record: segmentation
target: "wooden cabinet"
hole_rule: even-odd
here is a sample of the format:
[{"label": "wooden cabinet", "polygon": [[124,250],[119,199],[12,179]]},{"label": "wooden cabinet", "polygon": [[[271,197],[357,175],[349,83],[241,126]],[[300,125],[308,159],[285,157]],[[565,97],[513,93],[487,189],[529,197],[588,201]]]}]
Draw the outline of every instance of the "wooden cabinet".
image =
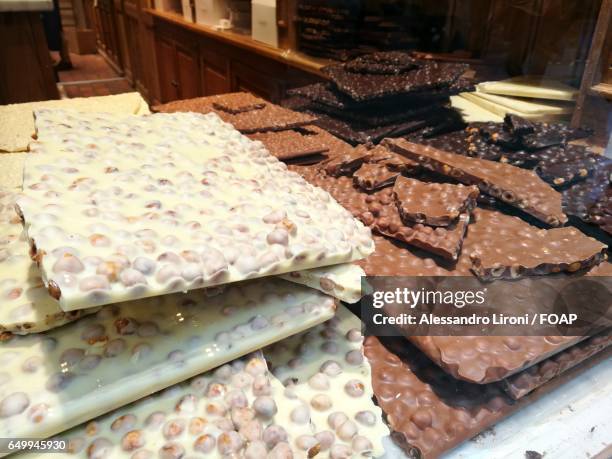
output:
[{"label": "wooden cabinet", "polygon": [[115,11],[115,6],[113,0],[98,0],[95,4],[96,32],[99,50],[106,55],[112,66],[120,73],[122,73],[121,53],[117,28],[117,15]]},{"label": "wooden cabinet", "polygon": [[156,46],[160,93],[160,99],[162,103],[174,100],[197,97],[202,94],[200,82],[199,57],[197,47],[189,46],[189,40],[180,34],[174,35],[156,35]]},{"label": "wooden cabinet", "polygon": [[232,65],[232,91],[245,91],[250,92],[260,97],[273,102],[279,102],[282,98],[284,94],[284,82],[276,78],[266,71],[265,63],[262,62],[263,65],[252,67],[239,62],[234,62]]},{"label": "wooden cabinet", "polygon": [[226,93],[231,91],[230,63],[222,49],[215,52],[215,42],[210,40],[203,40],[200,44],[200,63],[202,87],[204,95],[213,95]]}]

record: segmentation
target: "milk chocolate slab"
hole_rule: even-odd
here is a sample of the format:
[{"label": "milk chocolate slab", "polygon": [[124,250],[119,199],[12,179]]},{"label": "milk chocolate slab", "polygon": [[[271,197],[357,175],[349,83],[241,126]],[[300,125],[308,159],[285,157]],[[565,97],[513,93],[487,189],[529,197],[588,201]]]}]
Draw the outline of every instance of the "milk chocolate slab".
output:
[{"label": "milk chocolate slab", "polygon": [[24,195],[18,202],[45,283],[65,311],[187,290],[350,261],[359,257],[366,244],[373,251],[373,244],[365,239],[370,231],[321,190],[314,188],[267,152],[262,145],[243,136],[213,114],[203,115],[181,113],[122,118],[53,112],[38,113],[39,154],[31,155],[26,165]]},{"label": "milk chocolate slab", "polygon": [[[384,165],[390,170],[405,173],[416,173],[420,168],[418,163],[396,153],[381,145],[378,145],[370,149],[371,155],[366,162]],[[365,147],[356,147],[360,149]]]},{"label": "milk chocolate slab", "polygon": [[300,173],[313,185],[320,187],[331,194],[339,203],[376,232],[420,248],[454,262],[459,257],[464,236],[470,220],[469,213],[461,214],[455,223],[446,227],[440,227],[436,228],[418,223],[406,225],[402,222],[394,202],[391,188],[384,188],[370,194],[359,190],[355,187],[351,178],[343,176],[336,178],[323,175],[319,171],[303,167]]},{"label": "milk chocolate slab", "polygon": [[385,164],[377,163],[365,163],[353,173],[353,180],[355,185],[365,191],[374,191],[384,187],[391,186],[400,175],[400,172],[390,170]]},{"label": "milk chocolate slab", "polygon": [[106,307],[96,314],[42,334],[14,337],[0,346],[1,373],[3,382],[0,392],[0,431],[10,438],[46,438],[162,389],[173,385],[286,337],[305,330],[332,317],[335,309],[335,300],[315,290],[295,285],[279,279],[251,281],[232,286],[216,296],[202,290],[193,293],[168,295]]},{"label": "milk chocolate slab", "polygon": [[[163,113],[190,112],[205,114],[213,112],[220,116],[225,121],[231,124],[242,133],[250,133],[290,129],[310,124],[316,119],[306,114],[297,112],[266,102],[264,108],[256,108],[261,102],[252,103],[251,96],[243,96],[249,93],[231,93],[176,101],[154,107],[153,111]],[[251,102],[245,101],[245,97]],[[263,99],[254,98],[258,101]]]},{"label": "milk chocolate slab", "polygon": [[472,270],[480,279],[489,280],[505,278],[512,279],[533,275],[541,275],[562,272],[575,272],[595,266],[605,260],[607,245],[587,236],[574,227],[555,228],[547,230],[534,227],[517,217],[507,215],[497,211],[479,208],[474,210],[474,216],[470,231],[471,240],[464,249],[469,255],[473,263]]},{"label": "milk chocolate slab", "polygon": [[561,206],[561,195],[541,179],[532,171],[522,169],[506,164],[457,155],[430,147],[409,142],[404,139],[390,139],[385,141],[386,146],[433,171],[453,178],[465,184],[476,185],[484,192],[522,210],[540,220],[552,226],[559,226],[567,222],[567,217],[563,212]]},{"label": "milk chocolate slab", "polygon": [[415,246],[450,260],[456,260],[461,250],[463,241],[470,219],[469,213],[460,214],[457,221],[448,226],[436,228],[418,223],[405,224],[401,219],[393,198],[393,192],[391,188],[385,188],[364,198],[368,207],[368,212],[361,215],[362,221],[376,232]]},{"label": "milk chocolate slab", "polygon": [[393,195],[402,221],[409,224],[413,222],[425,224],[432,226],[447,226],[455,222],[460,214],[471,211],[475,206],[479,191],[476,186],[465,186],[461,184],[457,185],[445,183],[428,183],[415,179],[404,177],[398,177],[394,184]]},{"label": "milk chocolate slab", "polygon": [[343,175],[352,176],[355,171],[360,168],[362,164],[372,156],[372,152],[373,151],[362,145],[335,156],[331,157],[324,165],[324,170],[327,175],[334,177],[338,177]]},{"label": "milk chocolate slab", "polygon": [[306,129],[302,132],[295,130],[289,130],[274,132],[257,133],[249,135],[249,138],[262,142],[268,151],[280,160],[286,160],[328,152],[329,148],[323,141],[322,143],[315,132]]},{"label": "milk chocolate slab", "polygon": [[417,457],[425,459],[440,457],[443,453],[482,432],[521,408],[528,405],[602,360],[610,357],[610,353],[602,352],[549,381],[518,401],[512,400],[498,384],[475,384],[455,379],[439,368],[421,353],[398,338],[387,338],[382,341],[375,337],[367,337],[365,341],[365,354],[372,366],[373,384],[376,401],[386,415],[386,419],[392,431],[392,438],[404,451],[408,457]]},{"label": "milk chocolate slab", "polygon": [[323,67],[322,71],[336,84],[337,88],[357,101],[369,100],[381,97],[399,94],[406,94],[433,89],[447,87],[456,82],[468,67],[462,64],[454,64],[442,63],[427,60],[418,61],[419,65],[417,69],[396,75],[362,74],[350,72],[341,64]]},{"label": "milk chocolate slab", "polygon": [[212,105],[215,109],[225,111],[231,114],[235,114],[262,109],[267,105],[266,101],[251,94],[246,92],[240,92],[238,93],[229,94],[224,97],[220,97],[213,101]]},{"label": "milk chocolate slab", "polygon": [[612,343],[612,337],[605,334],[590,338],[575,345],[537,364],[532,366],[521,372],[504,379],[500,382],[506,393],[516,400],[520,399],[559,375],[578,365],[609,347]]}]

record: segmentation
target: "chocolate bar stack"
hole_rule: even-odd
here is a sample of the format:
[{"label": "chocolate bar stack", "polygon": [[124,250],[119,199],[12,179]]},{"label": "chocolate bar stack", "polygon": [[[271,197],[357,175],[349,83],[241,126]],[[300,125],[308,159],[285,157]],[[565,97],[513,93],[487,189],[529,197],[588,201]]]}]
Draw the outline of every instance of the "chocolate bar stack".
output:
[{"label": "chocolate bar stack", "polygon": [[178,112],[215,113],[223,120],[233,125],[237,130],[255,140],[262,142],[270,153],[286,163],[312,164],[330,157],[345,153],[351,149],[350,145],[313,124],[317,120],[314,116],[296,112],[269,102],[245,92],[239,92],[171,102],[153,107],[153,111],[158,112],[173,113]]},{"label": "chocolate bar stack", "polygon": [[[610,276],[612,265],[606,259],[606,245],[566,224],[567,218],[562,210],[562,195],[533,172],[505,163],[470,157],[399,139],[388,139],[376,147],[359,146],[349,154],[328,160],[316,166],[292,167],[312,183],[326,190],[377,234],[375,253],[357,263],[371,276],[476,276],[484,281],[546,275],[583,276]],[[612,339],[608,334],[589,336],[415,336],[408,327],[398,326],[399,337],[368,337],[365,342],[366,355],[372,365],[374,394],[392,431],[392,439],[411,457],[435,458],[531,403],[591,366],[610,358]],[[493,207],[479,204],[479,192],[505,204]],[[507,213],[507,208],[516,208],[520,217]],[[401,313],[385,308],[386,315]]]},{"label": "chocolate bar stack", "polygon": [[356,48],[361,8],[360,2],[352,0],[336,0],[332,1],[310,0],[300,0],[297,5],[297,27],[298,49],[310,55],[344,61],[359,54]]},{"label": "chocolate bar stack", "polygon": [[[370,230],[318,188],[313,187],[270,154],[261,143],[250,139],[212,113],[159,113],[147,116],[55,110],[35,110],[36,141],[32,141],[12,188],[0,189],[0,423],[2,455],[28,445],[9,443],[11,439],[48,439],[61,457],[101,458],[266,457],[313,457],[323,450],[333,457],[382,456],[382,439],[389,434],[380,409],[373,404],[369,362],[363,356],[359,320],[338,302],[359,300],[362,270],[352,263],[374,251]],[[212,107],[253,133],[260,127],[248,112],[258,111],[261,124],[274,119],[284,128],[305,122],[311,118],[250,99],[211,100]]]},{"label": "chocolate bar stack", "polygon": [[573,129],[563,123],[552,124],[532,122],[515,115],[508,114],[502,123],[472,123],[465,130],[448,133],[433,137],[426,138],[421,135],[407,136],[412,140],[463,155],[506,163],[535,171],[542,179],[561,192],[563,196],[563,209],[567,214],[599,227],[608,234],[612,234],[612,204],[609,199],[612,194],[611,178],[612,170],[612,160],[596,153],[584,146],[568,142],[586,137],[591,133],[584,129]]},{"label": "chocolate bar stack", "polygon": [[330,83],[319,83],[287,91],[292,97],[283,103],[287,107],[305,112],[317,118],[316,125],[352,144],[377,143],[385,137],[396,137],[435,126],[439,129],[446,127],[453,130],[462,125],[460,118],[454,110],[448,108],[449,96],[471,89],[471,85],[461,78],[467,67],[461,64],[438,63],[433,61],[416,59],[406,52],[390,51],[364,55],[345,63],[326,66],[322,70],[330,79]]}]

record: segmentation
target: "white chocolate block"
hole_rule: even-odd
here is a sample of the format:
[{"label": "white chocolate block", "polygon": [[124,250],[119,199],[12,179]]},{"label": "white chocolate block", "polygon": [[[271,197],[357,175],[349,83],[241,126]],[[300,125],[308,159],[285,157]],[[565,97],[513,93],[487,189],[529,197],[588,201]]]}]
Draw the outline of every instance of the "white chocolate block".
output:
[{"label": "white chocolate block", "polygon": [[484,82],[477,85],[477,90],[491,94],[497,94],[518,97],[523,97],[541,99],[560,100],[571,101],[576,99],[579,90],[555,80],[546,79],[539,76],[518,76],[506,80],[498,81]]},{"label": "white chocolate block", "polygon": [[564,102],[552,102],[554,101],[542,102],[533,100],[526,100],[503,96],[484,93],[484,92],[469,93],[480,98],[484,99],[501,106],[506,107],[514,113],[521,113],[534,116],[561,115],[568,115],[572,113],[574,106]]},{"label": "white chocolate block", "polygon": [[503,122],[503,117],[487,110],[460,96],[450,96],[452,107],[460,111],[463,121],[468,123],[475,122]]},{"label": "white chocolate block", "polygon": [[[460,96],[498,115],[502,117],[508,113],[512,113],[527,119],[542,121],[552,121],[562,119],[566,117],[565,109],[561,109],[557,107],[548,107],[549,113],[543,113],[547,109],[543,105],[535,104],[531,104],[533,112],[529,113],[522,112],[509,106],[514,104],[508,101],[506,106],[501,104],[496,101],[491,100],[491,98],[503,97],[499,96],[476,93],[461,93]],[[536,113],[538,107],[542,112]],[[527,101],[522,103],[529,104]]]},{"label": "white chocolate block", "polygon": [[232,285],[216,297],[202,290],[185,294],[175,294],[110,306],[70,324],[41,334],[14,337],[0,346],[0,430],[5,438],[46,438],[182,381],[331,318],[335,309],[335,301],[322,293],[278,279],[265,279]]},{"label": "white chocolate block", "polygon": [[[390,433],[381,418],[382,414],[372,401],[368,362],[358,363],[361,348],[359,321],[341,306],[337,317],[305,334],[286,340],[281,352],[268,348],[262,350],[268,360],[282,364],[276,371],[297,379],[297,384],[286,387],[268,371],[261,352],[230,363],[114,411],[59,435],[53,439],[68,441],[72,452],[48,455],[53,459],[66,458],[167,458],[197,457],[218,458],[231,456],[258,459],[268,457],[320,458],[377,457],[382,455],[382,438]],[[303,343],[319,345],[330,341],[311,339],[322,334],[339,345],[337,354],[350,352],[351,363],[340,362],[344,367],[344,375],[331,372],[339,368],[326,362],[331,356],[317,352],[301,366],[283,370],[286,363],[307,346]],[[350,396],[343,386],[350,381],[349,377],[366,381],[363,387],[351,384]],[[313,405],[320,409],[326,406],[326,398],[331,398],[331,408],[317,412]],[[319,372],[319,367],[324,364],[329,377]],[[22,454],[15,457],[30,458],[34,454]]]},{"label": "white chocolate block", "polygon": [[332,457],[380,456],[385,452],[381,440],[390,433],[382,418],[382,411],[372,402],[371,368],[363,353],[362,344],[361,321],[342,305],[333,319],[310,330],[277,343],[262,350],[272,372],[286,387],[284,401],[277,401],[282,426],[293,427],[307,424],[310,429],[309,437],[298,440],[293,446],[299,449],[300,445],[327,438],[332,439],[335,445],[328,447]]},{"label": "white chocolate block", "polygon": [[95,313],[98,308],[67,312],[62,311],[57,301],[50,297],[41,277],[38,268],[29,255],[29,245],[26,238],[19,218],[14,209],[16,193],[12,191],[0,189],[0,332],[11,332],[17,334],[40,332],[63,325],[87,314]]},{"label": "white chocolate block", "polygon": [[351,263],[347,263],[308,270],[291,272],[280,276],[283,279],[316,289],[347,303],[356,303],[362,298],[361,287],[361,277],[366,275],[363,269],[356,265]]},{"label": "white chocolate block", "polygon": [[102,96],[33,102],[0,106],[0,152],[14,152],[27,151],[29,145],[35,132],[33,111],[40,109],[70,109],[85,112],[102,112],[132,114],[143,114],[150,113],[148,105],[138,92],[119,94],[120,95]]},{"label": "white chocolate block", "polygon": [[26,154],[22,153],[0,153],[0,188],[9,189],[19,189],[22,187],[24,166],[25,162]]},{"label": "white chocolate block", "polygon": [[124,117],[98,114],[92,115],[63,111],[41,111],[35,115],[39,140],[33,148],[40,154],[28,155],[24,177],[24,195],[16,202],[24,218],[28,237],[35,245],[44,282],[65,311],[194,289],[352,261],[366,256],[374,250],[370,230],[322,190],[309,184],[299,175],[291,172],[259,143],[252,141],[212,114],[179,113]]}]

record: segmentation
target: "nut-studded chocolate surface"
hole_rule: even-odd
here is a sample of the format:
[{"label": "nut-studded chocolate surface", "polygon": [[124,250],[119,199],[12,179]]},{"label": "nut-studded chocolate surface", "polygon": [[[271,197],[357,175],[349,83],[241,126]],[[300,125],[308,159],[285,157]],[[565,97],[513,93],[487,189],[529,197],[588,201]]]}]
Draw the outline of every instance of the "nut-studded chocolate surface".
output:
[{"label": "nut-studded chocolate surface", "polygon": [[468,186],[443,183],[429,183],[406,177],[398,177],[394,185],[393,194],[396,204],[403,222],[412,222],[421,223],[433,226],[447,226],[455,222],[461,213],[470,212],[475,206],[479,191],[476,186]]},{"label": "nut-studded chocolate surface", "polygon": [[477,158],[465,157],[426,146],[409,142],[403,139],[387,139],[385,144],[393,150],[436,172],[453,178],[464,183],[477,185],[482,191],[495,197],[526,212],[544,222],[553,226],[558,226],[567,222],[567,217],[561,209],[561,195],[553,189],[533,172],[515,167],[507,164],[493,162]]},{"label": "nut-studded chocolate surface", "polygon": [[605,259],[606,245],[582,233],[574,227],[555,228],[547,230],[536,228],[517,217],[509,216],[497,211],[479,208],[474,210],[474,221],[470,228],[470,241],[464,248],[472,260],[474,273],[480,278],[488,280],[500,278],[514,279],[527,275],[549,274],[563,271],[574,272],[589,268],[600,263]]},{"label": "nut-studded chocolate surface", "polygon": [[203,287],[349,261],[364,257],[373,250],[370,231],[322,190],[313,187],[267,152],[261,145],[246,138],[212,114],[158,114],[147,117],[118,118],[48,111],[38,113],[38,155],[30,155],[26,166],[24,194],[18,201],[30,240],[35,246],[44,280],[65,311]]},{"label": "nut-studded chocolate surface", "polygon": [[294,285],[280,279],[265,279],[234,285],[216,296],[203,290],[186,294],[182,293],[108,306],[94,315],[42,334],[14,337],[0,347],[0,377],[3,383],[0,389],[0,429],[5,435],[16,438],[45,438],[161,389],[165,388],[281,339],[307,329],[332,317],[335,310],[335,300],[315,290]]}]

